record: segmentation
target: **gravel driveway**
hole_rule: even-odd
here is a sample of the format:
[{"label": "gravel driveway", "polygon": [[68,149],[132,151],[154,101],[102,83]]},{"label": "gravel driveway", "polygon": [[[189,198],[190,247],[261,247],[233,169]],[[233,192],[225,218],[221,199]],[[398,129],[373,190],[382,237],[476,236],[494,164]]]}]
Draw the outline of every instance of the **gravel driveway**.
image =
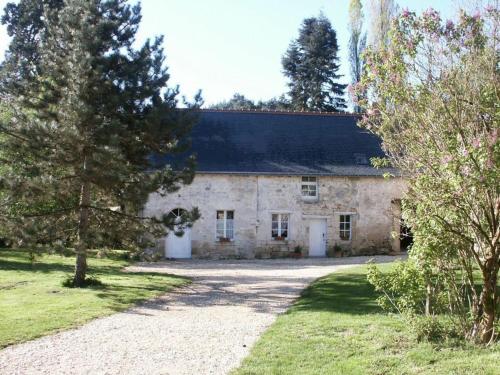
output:
[{"label": "gravel driveway", "polygon": [[[276,315],[284,311],[307,284],[317,278],[345,267],[364,263],[369,259],[364,256],[340,259],[264,260],[240,261],[187,261],[163,262],[132,267],[134,271],[161,272],[192,277],[195,281],[190,285],[122,313],[97,319],[79,328],[63,332],[22,344],[12,346],[0,351],[0,374],[210,374],[225,374],[238,365],[261,334],[275,320]],[[397,258],[380,256],[375,258],[377,262],[390,262]]]}]

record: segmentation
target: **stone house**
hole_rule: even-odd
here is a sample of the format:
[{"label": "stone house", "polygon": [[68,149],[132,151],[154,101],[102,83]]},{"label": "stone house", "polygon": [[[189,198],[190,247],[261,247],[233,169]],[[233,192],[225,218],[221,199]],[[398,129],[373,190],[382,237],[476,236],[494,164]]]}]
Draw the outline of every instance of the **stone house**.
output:
[{"label": "stone house", "polygon": [[400,177],[384,178],[384,173],[396,171],[375,169],[370,164],[370,158],[384,156],[378,138],[357,126],[358,116],[349,114],[289,112],[225,111],[203,110],[192,134],[192,150],[197,156],[198,163],[196,176],[192,184],[166,196],[152,193],[144,209],[147,215],[180,214],[183,209],[199,208],[202,217],[180,237],[172,233],[158,241],[158,248],[169,258],[243,258],[285,256],[299,248],[305,256],[325,256],[341,249],[352,254],[381,253],[400,250],[398,237],[399,227],[399,204],[405,184]]}]

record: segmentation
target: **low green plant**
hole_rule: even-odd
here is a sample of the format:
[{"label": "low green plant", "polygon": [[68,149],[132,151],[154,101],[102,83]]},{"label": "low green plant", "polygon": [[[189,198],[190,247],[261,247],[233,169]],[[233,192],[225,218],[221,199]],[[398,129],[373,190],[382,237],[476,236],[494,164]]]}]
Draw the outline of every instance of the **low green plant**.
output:
[{"label": "low green plant", "polygon": [[451,320],[444,316],[439,316],[434,315],[430,316],[414,316],[411,320],[411,327],[416,336],[418,342],[426,341],[436,343],[451,339],[456,339],[460,337],[460,333],[453,324]]},{"label": "low green plant", "polygon": [[[87,287],[94,288],[100,288],[104,287],[104,285],[102,281],[95,277],[86,277],[83,285],[78,287],[82,287],[87,288]],[[62,281],[61,285],[64,287],[70,288],[74,288],[75,287],[74,282],[73,275],[69,275]]]},{"label": "low green plant", "polygon": [[382,272],[376,265],[372,263],[368,265],[367,280],[374,286],[376,291],[381,293],[376,302],[386,311],[410,314],[420,314],[425,312],[426,294],[426,282],[422,274],[413,261],[395,262],[394,268],[388,272]]}]

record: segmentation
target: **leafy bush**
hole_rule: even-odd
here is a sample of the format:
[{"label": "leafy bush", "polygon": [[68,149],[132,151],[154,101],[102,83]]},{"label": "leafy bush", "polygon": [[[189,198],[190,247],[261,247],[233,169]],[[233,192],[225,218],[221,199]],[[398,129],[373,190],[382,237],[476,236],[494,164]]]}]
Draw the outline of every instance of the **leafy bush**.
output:
[{"label": "leafy bush", "polygon": [[412,261],[397,262],[397,263],[392,271],[383,274],[373,263],[368,266],[367,280],[375,287],[375,290],[382,293],[377,299],[377,303],[386,311],[404,313],[419,314],[425,312],[426,288],[426,283],[422,273]]},{"label": "leafy bush", "polygon": [[416,316],[411,321],[411,325],[413,330],[416,335],[417,341],[422,342],[420,341],[439,342],[448,339],[456,338],[460,336],[451,321],[447,320],[443,317],[431,316]]}]

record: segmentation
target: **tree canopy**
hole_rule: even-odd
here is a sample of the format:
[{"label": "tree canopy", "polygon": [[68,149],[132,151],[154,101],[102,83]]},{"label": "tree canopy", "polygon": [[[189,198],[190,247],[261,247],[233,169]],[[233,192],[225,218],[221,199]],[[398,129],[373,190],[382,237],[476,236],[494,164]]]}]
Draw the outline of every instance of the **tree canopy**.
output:
[{"label": "tree canopy", "polygon": [[292,41],[282,59],[283,73],[289,80],[289,96],[292,109],[297,110],[324,111],[343,111],[346,107],[344,96],[345,85],[337,82],[342,77],[338,74],[339,66],[338,47],[336,33],[328,19],[323,14],[319,16],[305,19],[300,27],[298,38]]},{"label": "tree canopy", "polygon": [[[348,56],[350,65],[351,81],[352,85],[358,83],[361,79],[363,67],[363,60],[362,55],[366,46],[366,32],[363,34],[363,19],[364,19],[361,0],[351,0],[349,6],[349,30],[350,34],[349,43],[349,54]],[[358,105],[354,105],[354,112],[360,112],[360,108]]]},{"label": "tree canopy", "polygon": [[[131,6],[122,0],[44,0],[22,0],[17,4],[8,4],[2,19],[12,40],[0,71],[0,98],[11,117],[0,125],[0,146],[4,169],[0,178],[0,226],[6,227],[14,245],[32,248],[43,246],[74,248],[77,256],[74,286],[84,286],[86,274],[86,255],[89,248],[114,244],[130,249],[149,246],[150,239],[174,227],[167,217],[141,217],[139,213],[149,194],[156,191],[166,194],[191,181],[194,174],[193,159],[159,168],[151,163],[153,154],[174,155],[189,150],[188,135],[197,115],[190,109],[201,106],[200,96],[184,110],[178,110],[178,89],[167,87],[168,77],[161,37],[147,41],[139,49],[134,49],[135,36],[141,20],[140,5]],[[197,210],[186,213],[185,225],[197,218]]]},{"label": "tree canopy", "polygon": [[499,11],[493,7],[488,7],[472,16],[462,11],[458,20],[444,22],[436,11],[430,9],[419,16],[405,9],[392,29],[390,42],[385,49],[370,50],[366,56],[367,68],[357,89],[362,93],[369,92],[371,97],[361,99],[361,103],[368,111],[361,124],[381,137],[391,164],[399,169],[408,181],[408,189],[403,204],[403,217],[413,230],[415,242],[410,254],[429,284],[429,290],[443,290],[449,317],[460,326],[465,337],[487,343],[495,338],[495,326],[498,321],[499,302],[497,282],[500,265],[500,175],[499,110]]},{"label": "tree canopy", "polygon": [[385,48],[390,42],[389,29],[390,31],[392,20],[398,15],[398,4],[393,0],[370,0],[369,6],[370,12],[370,21],[371,25],[369,43],[372,48],[377,49]]},{"label": "tree canopy", "polygon": [[251,100],[247,98],[243,95],[236,92],[231,99],[227,101],[223,101],[215,104],[209,107],[210,109],[229,110],[270,110],[268,111],[277,110],[288,110],[290,105],[288,100],[282,94],[280,97],[272,98],[268,100],[260,100],[257,102]]}]

